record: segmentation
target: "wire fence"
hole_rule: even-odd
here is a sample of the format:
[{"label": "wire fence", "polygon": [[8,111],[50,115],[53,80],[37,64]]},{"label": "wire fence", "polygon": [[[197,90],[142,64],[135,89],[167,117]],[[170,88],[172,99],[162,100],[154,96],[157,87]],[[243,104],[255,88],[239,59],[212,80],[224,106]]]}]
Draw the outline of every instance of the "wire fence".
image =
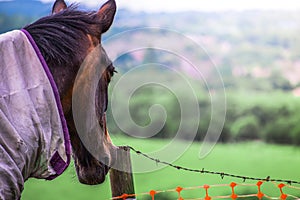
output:
[{"label": "wire fence", "polygon": [[[200,200],[223,199],[230,199],[234,200],[239,198],[240,199],[256,198],[259,199],[281,199],[279,200],[300,199],[300,187],[292,186],[292,184],[296,184],[300,185],[300,181],[281,179],[274,179],[269,176],[262,178],[253,177],[237,175],[228,173],[205,170],[204,168],[200,169],[193,169],[172,164],[152,157],[132,147],[127,147],[138,155],[142,156],[157,163],[158,164],[162,164],[171,167],[175,169],[180,170],[197,173],[206,174],[218,175],[222,180],[226,177],[235,178],[243,181],[243,183],[232,182],[228,184],[205,185],[185,188],[180,186],[176,188],[167,190],[152,190],[148,192],[136,194],[124,194],[120,196],[112,198],[112,200],[121,199],[125,200],[129,198],[134,199],[138,197],[151,197],[152,200],[158,199],[159,194],[166,193],[177,193],[177,200]],[[230,192],[226,195],[220,196],[210,196],[210,192],[216,188],[228,188]],[[203,195],[201,197],[193,198],[183,195],[184,191],[191,191],[196,190],[202,191]],[[263,192],[264,187],[262,187],[268,183],[271,183],[273,191],[277,190],[278,196],[273,196]],[[249,192],[248,194],[236,192],[238,191],[242,191],[242,189],[249,189],[250,187],[252,192],[255,189],[256,193]],[[248,180],[257,181],[256,183],[244,183]]]},{"label": "wire fence", "polygon": [[[149,191],[151,192],[136,194],[123,194],[122,196],[111,198],[114,200],[118,199],[122,199],[126,200],[128,198],[149,197],[153,200],[158,199],[157,196],[162,193],[175,193],[178,195],[177,200],[202,200],[223,199],[233,199],[231,200],[242,199],[254,198],[261,199],[269,199],[273,200],[278,199],[282,200],[293,199],[299,199],[299,197],[295,195],[286,193],[284,189],[295,190],[296,192],[300,192],[300,187],[290,186],[292,185],[287,185],[282,183],[278,184],[275,182],[270,182],[273,184],[274,190],[278,190],[279,196],[271,196],[263,192],[262,186],[267,182],[259,181],[255,184],[251,184],[241,183],[241,184],[233,182],[229,184],[210,185],[206,185],[186,188],[180,187],[168,190],[160,190],[162,191],[154,190]],[[228,195],[218,196],[210,196],[210,190],[213,190],[215,188],[226,188],[226,187],[232,191]],[[190,191],[195,190],[204,191],[204,196],[197,198],[185,198],[183,191]],[[251,187],[256,187],[257,192],[255,193],[244,194],[240,194],[235,190],[243,188],[248,188]]]}]

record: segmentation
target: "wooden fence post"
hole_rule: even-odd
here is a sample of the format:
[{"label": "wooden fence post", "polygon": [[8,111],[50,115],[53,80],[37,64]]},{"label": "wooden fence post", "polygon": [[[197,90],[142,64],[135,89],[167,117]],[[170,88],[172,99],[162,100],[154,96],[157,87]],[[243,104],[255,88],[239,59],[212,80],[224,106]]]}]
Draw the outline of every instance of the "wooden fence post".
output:
[{"label": "wooden fence post", "polygon": [[[118,151],[117,152],[117,161],[115,167],[114,167],[110,169],[110,181],[112,194],[112,198],[121,196],[124,194],[129,194],[127,195],[135,194],[133,177],[132,172],[132,168],[130,154],[130,148],[128,147],[119,147]],[[129,197],[125,199],[135,200],[137,198],[135,197]],[[121,197],[120,200],[124,200]]]}]

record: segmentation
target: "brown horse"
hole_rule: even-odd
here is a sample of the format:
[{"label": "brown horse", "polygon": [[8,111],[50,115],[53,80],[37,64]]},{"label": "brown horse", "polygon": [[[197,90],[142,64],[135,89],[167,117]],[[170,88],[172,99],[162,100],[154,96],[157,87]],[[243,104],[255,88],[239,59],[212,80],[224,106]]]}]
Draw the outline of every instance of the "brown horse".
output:
[{"label": "brown horse", "polygon": [[[78,178],[81,183],[91,185],[100,184],[104,181],[110,165],[114,164],[116,148],[112,143],[106,128],[106,123],[105,114],[107,107],[108,96],[107,89],[111,78],[116,71],[101,45],[101,35],[109,29],[113,22],[116,10],[116,4],[114,0],[109,0],[97,12],[88,12],[80,11],[74,6],[67,7],[66,3],[62,0],[56,0],[52,10],[52,15],[42,18],[28,26],[24,27],[24,31],[32,38],[49,68],[57,88],[64,116],[66,120],[72,148],[75,166]],[[76,77],[80,67],[89,53],[100,46],[100,50],[99,57],[104,60],[105,69],[101,75],[96,92],[95,99],[96,116],[103,133],[99,138],[95,138],[100,145],[96,151],[100,152],[100,158],[95,158],[87,149],[83,143],[77,131],[73,117],[72,102],[73,89]],[[33,150],[40,151],[42,147],[38,146]],[[22,183],[18,183],[21,192],[23,187]],[[17,200],[20,196],[13,196]],[[5,145],[0,142],[0,147]],[[28,171],[28,174],[36,173]],[[0,198],[1,196],[1,185],[0,187]],[[2,127],[0,123],[0,133]],[[28,177],[23,177],[25,181]],[[10,192],[15,193],[15,191]]]}]

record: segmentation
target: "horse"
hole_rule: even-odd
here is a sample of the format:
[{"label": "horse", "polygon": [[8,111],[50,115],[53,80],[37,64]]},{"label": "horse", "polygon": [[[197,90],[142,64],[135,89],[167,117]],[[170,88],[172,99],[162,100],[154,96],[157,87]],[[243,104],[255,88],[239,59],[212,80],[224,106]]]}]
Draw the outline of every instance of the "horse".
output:
[{"label": "horse", "polygon": [[[65,140],[64,145],[67,149],[65,157],[62,162],[56,157],[53,162],[58,162],[62,169],[53,174],[53,168],[51,173],[46,176],[36,168],[28,168],[28,166],[39,166],[43,159],[39,155],[44,147],[43,140],[39,138],[35,138],[37,144],[26,144],[26,139],[21,135],[17,146],[20,151],[10,151],[11,155],[8,153],[4,154],[5,150],[9,149],[8,143],[3,142],[3,138],[10,137],[5,131],[2,131],[7,129],[0,122],[0,199],[20,199],[24,184],[27,179],[32,177],[52,180],[63,172],[70,162],[68,155],[72,152],[77,176],[80,183],[90,185],[94,185],[103,183],[111,165],[115,162],[117,147],[113,145],[106,127],[106,121],[105,114],[107,109],[108,99],[108,89],[109,83],[115,72],[115,68],[101,45],[101,35],[108,31],[112,24],[116,13],[116,4],[115,0],[109,0],[98,9],[100,10],[88,12],[79,10],[76,5],[67,6],[64,0],[56,0],[52,8],[52,14],[39,19],[35,22],[26,26],[22,30],[24,34],[36,45],[37,54],[41,54],[41,56],[48,67],[49,78],[51,83],[56,87],[54,94],[58,103],[58,114],[61,119],[62,124],[61,126],[65,133],[65,138],[57,138],[57,141]],[[106,62],[105,67],[98,84],[95,96],[95,107],[97,119],[102,131],[97,151],[101,154],[101,158],[95,158],[83,143],[78,133],[73,115],[72,102],[74,86],[77,74],[86,57],[95,49],[100,47],[99,57]],[[18,169],[5,168],[1,168],[2,154],[12,158],[11,162],[17,163]],[[6,78],[1,74],[0,86],[0,90]],[[26,156],[29,152],[33,152],[34,157],[30,159]],[[27,148],[24,151],[20,150],[24,142]],[[27,159],[16,160],[21,154]],[[53,111],[48,109],[47,116],[51,116]],[[0,108],[0,118],[5,109]],[[70,141],[71,150],[67,148]],[[0,103],[3,98],[0,93]],[[23,113],[17,113],[22,118]],[[12,176],[23,176],[17,178]]]}]

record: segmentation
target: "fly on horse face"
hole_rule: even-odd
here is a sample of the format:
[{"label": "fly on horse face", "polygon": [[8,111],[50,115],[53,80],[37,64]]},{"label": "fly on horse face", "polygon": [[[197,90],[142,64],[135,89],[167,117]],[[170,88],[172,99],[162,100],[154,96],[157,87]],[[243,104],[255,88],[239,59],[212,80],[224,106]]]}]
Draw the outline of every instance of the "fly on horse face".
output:
[{"label": "fly on horse face", "polygon": [[[96,12],[86,12],[78,10],[75,5],[68,7],[63,0],[56,0],[53,6],[52,15],[42,18],[18,31],[14,31],[0,35],[0,71],[1,75],[0,84],[0,199],[19,199],[24,186],[24,181],[31,177],[51,180],[63,173],[70,162],[71,146],[78,179],[81,183],[91,185],[100,184],[104,181],[110,167],[115,162],[116,148],[112,143],[106,128],[105,114],[108,100],[107,88],[115,70],[105,51],[101,46],[101,35],[107,31],[112,24],[116,10],[116,4],[114,0],[109,0]],[[86,57],[98,47],[104,69],[99,80],[94,98],[97,121],[102,131],[98,143],[100,157],[96,158],[89,152],[78,134],[73,116],[72,101],[73,90],[77,74]]]}]

